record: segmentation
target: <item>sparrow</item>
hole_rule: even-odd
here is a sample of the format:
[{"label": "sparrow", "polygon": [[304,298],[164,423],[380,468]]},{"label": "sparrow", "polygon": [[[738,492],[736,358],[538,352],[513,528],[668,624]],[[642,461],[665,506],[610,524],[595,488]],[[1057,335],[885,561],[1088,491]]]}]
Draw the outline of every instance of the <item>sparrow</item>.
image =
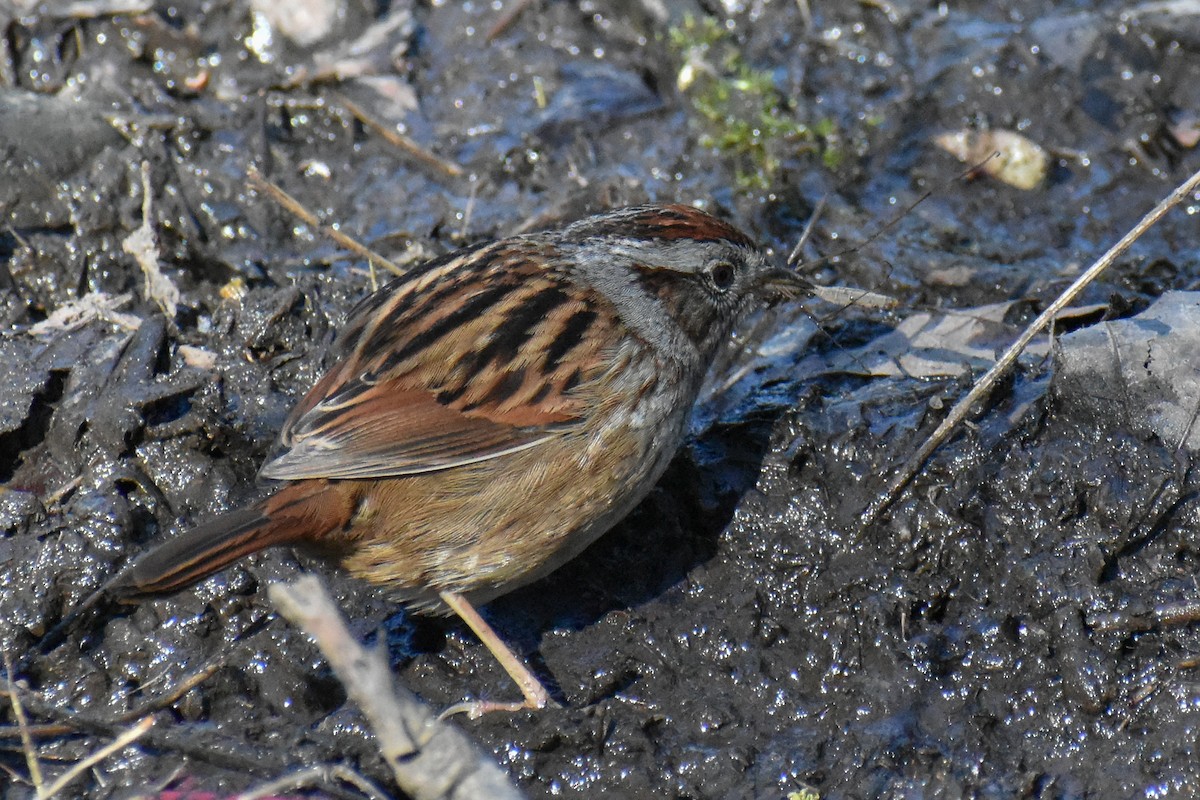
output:
[{"label": "sparrow", "polygon": [[330,368],[292,410],[259,476],[279,484],[270,497],[163,541],[133,561],[100,590],[105,597],[124,602],[176,592],[263,548],[287,545],[318,553],[420,613],[457,614],[478,634],[523,691],[523,704],[494,704],[486,709],[547,706],[549,693],[475,610],[477,606],[538,579],[573,558],[627,514],[651,490],[684,440],[688,417],[709,366],[741,317],[755,307],[805,295],[811,286],[792,272],[775,268],[751,239],[727,222],[686,205],[644,205],[605,212],[554,230],[481,243],[418,265],[365,298],[351,312],[332,346]]}]

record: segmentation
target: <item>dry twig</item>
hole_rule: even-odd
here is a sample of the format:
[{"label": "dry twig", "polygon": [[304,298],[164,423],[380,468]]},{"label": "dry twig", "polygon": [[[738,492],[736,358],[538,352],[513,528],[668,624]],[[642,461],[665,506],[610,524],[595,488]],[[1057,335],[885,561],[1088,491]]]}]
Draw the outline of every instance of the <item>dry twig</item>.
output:
[{"label": "dry twig", "polygon": [[[285,765],[274,753],[244,741],[234,741],[209,731],[158,729],[145,734],[145,742],[154,749],[170,751],[194,758],[227,770],[266,777],[284,771]],[[10,690],[20,694],[22,703],[32,714],[51,719],[75,731],[110,737],[120,736],[124,725],[119,721],[75,709],[63,708],[44,701],[38,695],[20,686],[10,685]]]},{"label": "dry twig", "polygon": [[373,783],[357,772],[343,765],[318,765],[281,776],[235,796],[235,800],[259,800],[297,789],[330,784],[335,779],[352,785],[365,796],[374,800],[388,800],[388,796]]},{"label": "dry twig", "polygon": [[410,692],[394,684],[382,649],[365,650],[348,632],[338,610],[315,576],[306,576],[288,584],[271,584],[267,592],[281,614],[308,633],[316,642],[353,700],[359,705],[380,742],[380,750],[401,789],[416,800],[467,800],[471,798],[515,799],[521,796],[508,782],[500,768],[482,756],[459,729],[438,720],[432,710]]},{"label": "dry twig", "polygon": [[123,732],[111,743],[101,748],[75,764],[42,792],[38,795],[40,800],[54,797],[60,793],[71,783],[93,766],[109,756],[120,751],[145,735],[155,723],[155,717],[149,716]]},{"label": "dry twig", "polygon": [[824,210],[827,203],[827,196],[823,196],[816,204],[800,237],[790,253],[786,262],[789,267],[793,267],[798,264],[802,254],[802,250],[811,237],[816,224]]},{"label": "dry twig", "polygon": [[41,797],[43,792],[43,780],[36,750],[33,745],[27,718],[13,679],[13,666],[9,653],[5,651],[4,656],[9,698],[17,721],[24,754],[30,773],[30,777],[38,796]]},{"label": "dry twig", "polygon": [[[223,655],[214,659],[186,678],[164,695],[156,697],[129,711],[115,718],[111,724],[116,725],[133,722],[170,706],[179,700],[188,692],[215,674],[226,663]],[[60,723],[50,723],[38,725],[29,725],[24,729],[30,736],[39,738],[64,735],[77,729],[73,726]],[[0,727],[0,739],[12,738],[12,731],[8,728]]]},{"label": "dry twig", "polygon": [[533,4],[533,0],[514,0],[510,7],[499,16],[486,33],[486,41],[491,42],[507,32],[520,16]]},{"label": "dry twig", "polygon": [[157,304],[169,320],[174,320],[181,295],[178,289],[162,271],[159,262],[160,251],[153,224],[152,199],[152,189],[150,179],[150,163],[144,160],[141,165],[142,201],[142,224],[122,241],[123,250],[134,258],[144,274],[146,297]]},{"label": "dry twig", "polygon": [[116,739],[75,764],[51,783],[46,786],[32,738],[28,722],[17,686],[12,680],[13,664],[6,651],[3,658],[8,677],[7,692],[18,723],[22,745],[36,797],[40,800],[48,800],[62,793],[64,789],[93,766],[114,753],[118,752],[144,735],[155,723],[154,717],[146,716],[133,726],[119,734]]},{"label": "dry twig", "polygon": [[860,524],[865,527],[873,523],[890,506],[932,453],[967,416],[975,405],[986,397],[993,387],[1011,368],[1030,341],[1053,321],[1060,312],[1076,298],[1083,289],[1101,274],[1142,235],[1172,208],[1200,187],[1200,170],[1178,187],[1145,216],[1111,248],[1085,271],[1042,312],[1004,353],[995,364],[951,410],[934,432],[928,437],[893,477],[886,488],[861,515]]},{"label": "dry twig", "polygon": [[278,204],[310,227],[320,231],[343,247],[374,264],[379,264],[395,275],[403,275],[405,270],[390,260],[333,227],[322,223],[298,201],[276,184],[267,179],[257,168],[251,166],[247,172],[247,178],[254,188],[265,193]]},{"label": "dry twig", "polygon": [[378,134],[391,144],[423,165],[449,177],[457,178],[464,174],[464,168],[455,162],[437,155],[387,124],[379,120],[364,108],[343,94],[333,91],[333,98],[363,124]]}]

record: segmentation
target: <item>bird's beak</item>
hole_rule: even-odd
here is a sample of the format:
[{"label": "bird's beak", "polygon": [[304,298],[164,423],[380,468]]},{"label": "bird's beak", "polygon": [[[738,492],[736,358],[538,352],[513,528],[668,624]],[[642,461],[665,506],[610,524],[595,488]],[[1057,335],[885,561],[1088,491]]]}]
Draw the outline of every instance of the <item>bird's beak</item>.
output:
[{"label": "bird's beak", "polygon": [[791,270],[773,269],[763,274],[757,281],[756,291],[769,303],[779,302],[805,296],[811,296],[813,292],[812,284],[799,276]]}]

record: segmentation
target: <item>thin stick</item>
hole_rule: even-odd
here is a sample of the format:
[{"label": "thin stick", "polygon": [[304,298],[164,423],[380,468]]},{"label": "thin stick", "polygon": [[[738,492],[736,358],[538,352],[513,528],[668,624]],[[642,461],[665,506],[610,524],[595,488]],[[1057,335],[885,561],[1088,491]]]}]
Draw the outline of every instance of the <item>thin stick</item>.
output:
[{"label": "thin stick", "polygon": [[118,722],[127,722],[156,712],[172,705],[179,700],[188,692],[202,683],[215,674],[225,665],[226,661],[222,655],[203,666],[199,670],[187,677],[165,694],[147,701],[140,706],[118,717]]},{"label": "thin stick", "polygon": [[117,739],[78,762],[70,769],[54,781],[43,793],[39,793],[39,798],[51,798],[64,790],[68,785],[98,762],[123,749],[147,733],[156,721],[153,715],[145,718],[121,734]]},{"label": "thin stick", "polygon": [[152,0],[121,0],[117,2],[111,1],[101,4],[79,0],[75,2],[58,4],[52,13],[55,17],[83,20],[94,19],[101,16],[142,14],[149,11],[153,6]]},{"label": "thin stick", "polygon": [[381,647],[366,651],[346,628],[340,612],[315,576],[307,575],[287,584],[271,583],[267,593],[279,612],[314,639],[352,700],[360,707],[377,739],[381,753],[401,789],[415,800],[468,800],[476,798],[515,800],[521,796],[498,766],[483,756],[461,731],[441,721],[414,695],[394,682]]},{"label": "thin stick", "polygon": [[[870,244],[896,225],[936,192],[956,181],[962,180],[977,172],[990,161],[1000,155],[996,152],[979,162],[967,168],[953,178],[946,181],[941,185],[928,189],[915,200],[876,230],[872,234],[862,241],[830,255],[822,257],[806,266],[810,270],[842,258],[859,250]],[[792,258],[789,257],[789,266]]]},{"label": "thin stick", "polygon": [[465,239],[468,232],[476,204],[478,192],[482,181],[478,179],[472,182],[467,204],[464,211],[462,224],[459,231],[459,240]]},{"label": "thin stick", "polygon": [[800,257],[802,249],[810,238],[815,226],[827,203],[827,196],[822,196],[814,208],[806,225],[799,239],[788,257],[786,263],[790,267],[795,265]]},{"label": "thin stick", "polygon": [[22,745],[33,785],[39,798],[43,797],[43,778],[37,756],[29,731],[28,721],[26,716],[12,677],[13,669],[11,658],[6,650],[3,657],[7,675],[8,693],[13,710],[16,717],[21,736]]},{"label": "thin stick", "polygon": [[798,10],[806,31],[812,31],[814,25],[814,21],[810,5],[808,0],[796,0]]},{"label": "thin stick", "polygon": [[381,265],[395,275],[403,275],[406,271],[390,260],[333,227],[322,223],[298,201],[273,182],[269,181],[256,167],[252,166],[247,170],[247,179],[253,187],[265,193],[278,204],[309,226],[320,231],[346,249],[365,259]]},{"label": "thin stick", "polygon": [[[204,682],[224,666],[226,660],[222,657],[210,662],[184,680],[164,695],[145,702],[140,706],[115,718],[113,724],[129,723],[147,716],[168,707],[176,702],[192,689]],[[71,726],[59,723],[49,723],[28,726],[24,729],[31,736],[41,738],[60,735],[74,731]],[[11,728],[0,727],[0,740],[11,737]]]},{"label": "thin stick", "polygon": [[510,8],[503,13],[493,24],[486,33],[486,41],[490,43],[503,34],[515,23],[518,18],[527,8],[533,4],[533,0],[514,0]]},{"label": "thin stick", "polygon": [[1139,238],[1171,209],[1200,187],[1200,170],[1178,187],[1143,218],[1110,249],[1067,288],[1038,316],[1003,354],[996,363],[952,409],[943,421],[893,477],[885,490],[861,515],[860,524],[864,527],[873,523],[890,506],[932,453],[967,416],[971,408],[988,394],[993,387],[1011,368],[1030,341],[1053,321],[1055,317]]},{"label": "thin stick", "polygon": [[[41,724],[31,724],[26,729],[31,737],[41,739],[60,736],[76,732],[75,728],[65,724],[53,723],[45,723]],[[20,738],[21,730],[19,726],[2,726],[0,730],[0,740],[6,740],[14,738]]]},{"label": "thin stick", "polygon": [[246,791],[235,796],[234,800],[261,800],[298,789],[331,784],[336,779],[352,785],[365,796],[374,800],[388,800],[387,795],[377,786],[362,775],[343,765],[335,764],[322,764],[287,774]]},{"label": "thin stick", "polygon": [[356,118],[391,144],[423,165],[449,177],[456,178],[463,176],[465,169],[455,162],[437,155],[423,147],[414,140],[376,118],[365,109],[343,94],[332,91],[333,98]]},{"label": "thin stick", "polygon": [[[146,736],[147,743],[155,749],[172,751],[232,771],[267,777],[282,771],[285,767],[273,754],[245,741],[234,741],[215,733],[202,737],[194,730],[154,730]],[[21,694],[23,705],[36,715],[50,718],[77,731],[109,737],[119,735],[121,728],[111,720],[77,710],[62,708],[46,702],[30,691],[18,686],[14,690]],[[198,740],[204,738],[219,740],[216,745],[208,745]]]},{"label": "thin stick", "polygon": [[76,476],[60,487],[52,491],[43,501],[43,506],[48,507],[58,504],[62,499],[72,492],[82,484],[83,480],[83,476]]}]

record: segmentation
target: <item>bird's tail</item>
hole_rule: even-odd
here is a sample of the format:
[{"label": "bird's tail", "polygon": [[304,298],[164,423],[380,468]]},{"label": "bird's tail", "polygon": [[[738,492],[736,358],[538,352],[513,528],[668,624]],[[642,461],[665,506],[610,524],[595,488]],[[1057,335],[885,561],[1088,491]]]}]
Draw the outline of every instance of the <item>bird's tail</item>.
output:
[{"label": "bird's tail", "polygon": [[107,596],[117,601],[134,600],[144,597],[172,593],[187,587],[223,569],[243,557],[272,546],[299,543],[320,544],[332,529],[344,524],[348,517],[344,494],[333,490],[327,482],[306,481],[287,485],[276,494],[254,507],[231,512],[167,540],[137,558],[103,587]]},{"label": "bird's tail", "polygon": [[327,481],[300,481],[285,486],[273,496],[250,508],[231,512],[167,540],[137,558],[75,607],[47,632],[16,666],[14,672],[21,673],[35,654],[51,652],[85,619],[112,603],[130,603],[150,596],[172,593],[206,578],[245,556],[271,546],[303,542],[334,550],[336,535],[328,535],[352,520],[354,499],[351,492],[335,490]]}]

